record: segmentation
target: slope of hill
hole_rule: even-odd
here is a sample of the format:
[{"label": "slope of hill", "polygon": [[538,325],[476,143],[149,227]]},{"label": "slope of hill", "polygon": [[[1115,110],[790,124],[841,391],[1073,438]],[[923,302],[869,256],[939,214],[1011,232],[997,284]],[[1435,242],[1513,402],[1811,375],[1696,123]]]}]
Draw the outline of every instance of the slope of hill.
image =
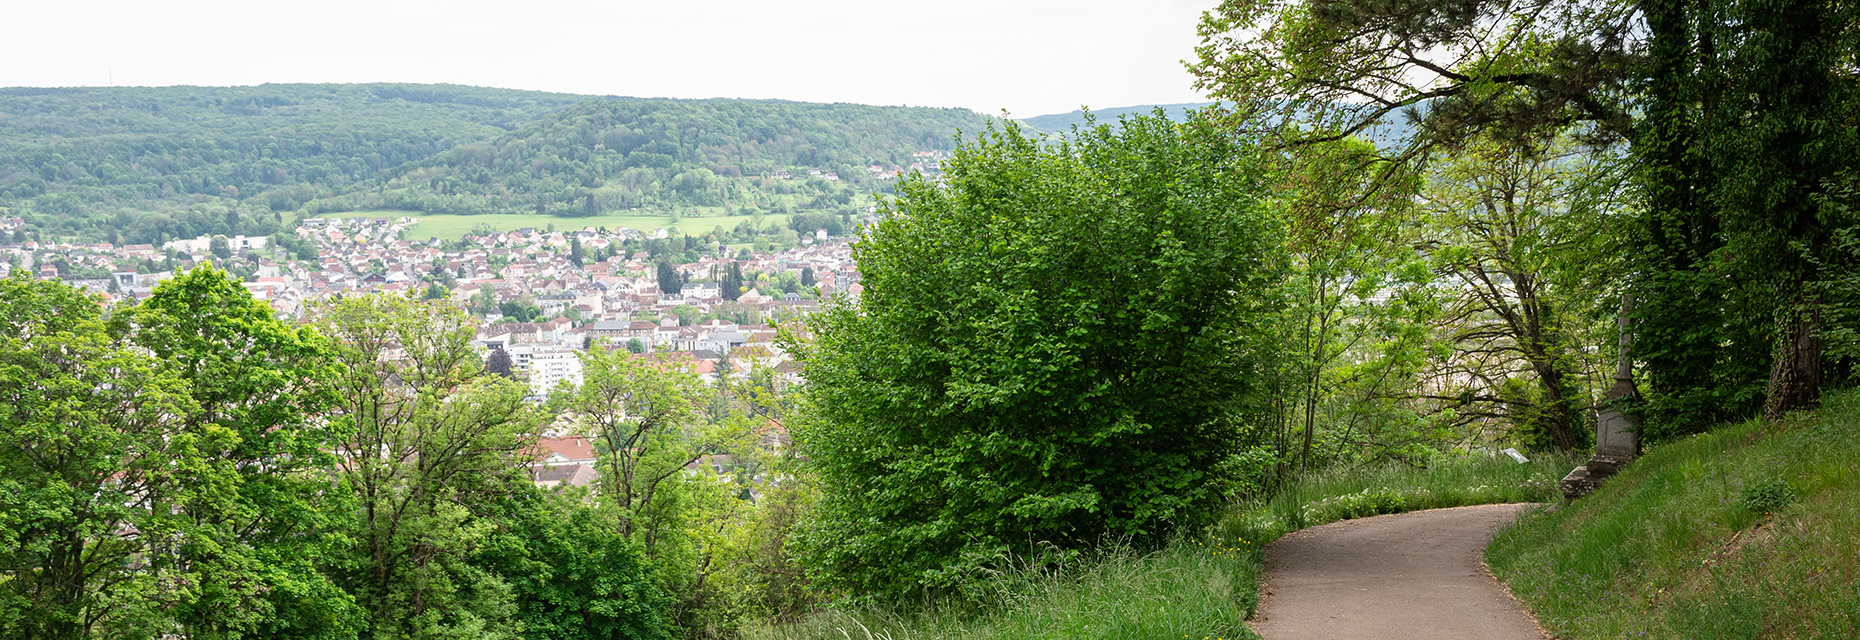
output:
[{"label": "slope of hill", "polygon": [[[967,110],[898,108],[763,101],[633,99],[444,85],[336,84],[239,87],[0,88],[0,216],[20,216],[37,235],[134,243],[218,233],[267,234],[286,223],[283,214],[384,208],[439,213],[539,213],[580,215],[624,208],[722,206],[807,210],[843,207],[852,194],[872,190],[865,167],[872,163],[907,165],[913,152],[951,148],[957,131],[978,129],[988,118]],[[765,184],[764,175],[794,174],[794,181]],[[846,173],[844,181],[826,180],[828,173]]]},{"label": "slope of hill", "polygon": [[1554,512],[1527,518],[1503,533],[1487,551],[1489,566],[1531,609],[1545,628],[1560,638],[1860,638],[1860,478],[1860,395],[1851,390],[1831,394],[1819,412],[1792,415],[1780,424],[1753,421],[1655,447],[1592,494]]},{"label": "slope of hill", "polygon": [[532,212],[560,216],[587,216],[642,207],[716,207],[803,210],[833,209],[876,186],[867,168],[910,166],[913,151],[952,149],[957,132],[978,130],[987,120],[968,110],[784,102],[710,100],[706,101],[590,101],[571,106],[488,142],[463,144],[428,158],[397,167],[379,189],[353,191],[350,195],[311,203],[314,210],[398,209],[460,214]]}]

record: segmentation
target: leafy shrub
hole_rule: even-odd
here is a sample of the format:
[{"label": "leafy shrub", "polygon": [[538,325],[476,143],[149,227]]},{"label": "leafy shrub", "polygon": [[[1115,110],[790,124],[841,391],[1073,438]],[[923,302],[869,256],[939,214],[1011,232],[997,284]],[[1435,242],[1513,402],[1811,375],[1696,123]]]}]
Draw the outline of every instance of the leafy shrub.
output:
[{"label": "leafy shrub", "polygon": [[1263,405],[1257,381],[1283,261],[1275,258],[1273,222],[1261,204],[1259,163],[1210,125],[1142,118],[1081,133],[1066,145],[1043,145],[1009,124],[956,152],[943,185],[918,180],[904,186],[895,209],[854,249],[866,289],[861,301],[809,317],[813,343],[790,345],[806,368],[808,421],[795,434],[824,488],[818,517],[796,541],[828,584],[850,591],[896,597],[954,588],[990,573],[1002,557],[1027,557],[1037,544],[1080,550],[1110,537],[1154,548],[1174,529],[1205,524],[1215,517],[1235,471],[1229,461],[1246,446],[1235,417]]}]

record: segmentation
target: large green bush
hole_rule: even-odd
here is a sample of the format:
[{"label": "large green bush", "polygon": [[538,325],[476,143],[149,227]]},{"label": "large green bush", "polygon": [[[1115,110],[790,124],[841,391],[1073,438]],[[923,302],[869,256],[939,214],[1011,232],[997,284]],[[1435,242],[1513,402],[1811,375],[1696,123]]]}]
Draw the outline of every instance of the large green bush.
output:
[{"label": "large green bush", "polygon": [[943,183],[909,182],[882,221],[853,249],[864,276],[862,300],[821,312],[808,321],[813,341],[794,347],[806,368],[808,420],[796,439],[823,482],[818,515],[797,542],[828,584],[862,593],[896,596],[958,588],[1007,557],[1041,549],[1077,549],[1113,536],[1148,545],[1178,527],[1203,524],[1215,514],[1229,475],[1223,466],[1244,443],[1240,418],[1252,409],[1282,267],[1274,222],[1260,204],[1263,163],[1230,137],[1199,120],[1179,125],[1149,116],[1080,132],[1067,143],[1041,143],[1012,125],[990,130],[956,152]]}]

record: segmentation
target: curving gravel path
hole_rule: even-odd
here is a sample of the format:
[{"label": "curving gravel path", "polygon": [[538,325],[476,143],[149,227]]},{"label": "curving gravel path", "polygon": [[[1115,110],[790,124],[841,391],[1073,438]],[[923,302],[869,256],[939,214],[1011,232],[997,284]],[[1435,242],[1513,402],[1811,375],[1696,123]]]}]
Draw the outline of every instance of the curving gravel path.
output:
[{"label": "curving gravel path", "polygon": [[1546,638],[1524,608],[1507,594],[1481,563],[1481,553],[1498,529],[1515,519],[1529,504],[1504,504],[1429,510],[1345,521],[1293,532],[1266,546],[1266,595],[1251,627],[1266,640],[1541,640]]}]

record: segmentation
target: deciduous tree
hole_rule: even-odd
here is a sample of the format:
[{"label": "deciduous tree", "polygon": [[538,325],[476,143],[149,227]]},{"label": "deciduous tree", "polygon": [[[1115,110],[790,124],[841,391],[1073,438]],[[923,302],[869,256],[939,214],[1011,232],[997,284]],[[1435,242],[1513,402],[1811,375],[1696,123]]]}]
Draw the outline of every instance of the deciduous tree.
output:
[{"label": "deciduous tree", "polygon": [[335,343],[342,374],[334,380],[336,404],[329,420],[342,435],[335,472],[341,488],[353,498],[346,533],[352,542],[351,559],[341,569],[345,585],[369,613],[368,629],[375,637],[428,636],[507,637],[513,631],[505,622],[516,612],[509,585],[493,573],[470,561],[500,524],[479,506],[507,498],[525,484],[523,456],[534,436],[536,420],[523,399],[528,388],[503,376],[486,375],[471,341],[476,329],[469,316],[444,301],[419,301],[387,294],[349,297],[334,302],[322,312],[324,329]]}]

